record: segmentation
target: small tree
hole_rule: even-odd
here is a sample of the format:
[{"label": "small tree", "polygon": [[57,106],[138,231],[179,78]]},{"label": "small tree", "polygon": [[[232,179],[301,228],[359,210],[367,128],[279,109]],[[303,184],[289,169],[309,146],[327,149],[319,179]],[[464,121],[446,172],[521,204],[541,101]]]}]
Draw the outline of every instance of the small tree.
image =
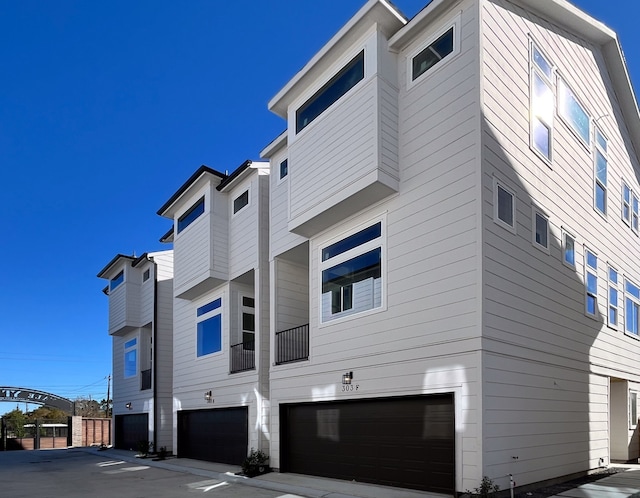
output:
[{"label": "small tree", "polygon": [[24,426],[28,422],[25,415],[18,407],[10,412],[4,415],[4,418],[7,423],[9,430],[11,430],[16,437],[20,438],[25,437],[26,432]]}]

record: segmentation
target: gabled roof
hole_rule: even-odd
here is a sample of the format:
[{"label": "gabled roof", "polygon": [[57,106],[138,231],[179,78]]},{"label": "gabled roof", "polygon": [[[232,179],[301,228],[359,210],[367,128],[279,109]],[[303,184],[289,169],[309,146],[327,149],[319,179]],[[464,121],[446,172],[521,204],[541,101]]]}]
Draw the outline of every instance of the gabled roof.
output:
[{"label": "gabled roof", "polygon": [[235,171],[219,184],[216,188],[219,191],[224,191],[228,186],[233,185],[236,181],[240,181],[252,172],[249,170],[264,170],[268,171],[269,164],[264,162],[255,162],[251,160],[247,160],[239,166]]},{"label": "gabled roof", "polygon": [[114,266],[122,261],[130,262],[136,260],[135,256],[124,255],[122,254],[117,254],[97,275],[98,278],[107,278],[106,275],[111,271]]},{"label": "gabled roof", "polygon": [[226,180],[227,175],[213,169],[203,164],[171,197],[156,213],[161,216],[167,217],[167,213],[170,209],[189,188],[204,175],[210,174],[222,180]]}]

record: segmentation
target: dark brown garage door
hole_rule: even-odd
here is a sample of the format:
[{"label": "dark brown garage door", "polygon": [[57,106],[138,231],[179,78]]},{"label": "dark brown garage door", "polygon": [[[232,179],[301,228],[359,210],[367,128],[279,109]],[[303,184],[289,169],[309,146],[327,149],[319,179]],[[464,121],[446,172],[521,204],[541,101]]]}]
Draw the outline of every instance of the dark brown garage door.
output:
[{"label": "dark brown garage door", "polygon": [[148,414],[130,414],[128,415],[117,415],[115,418],[115,446],[118,449],[133,450],[140,450],[140,441],[149,441],[149,429]]},{"label": "dark brown garage door", "polygon": [[282,454],[281,469],[283,471],[445,493],[453,493],[455,487],[454,436],[455,432],[453,394],[288,405],[281,405]]},{"label": "dark brown garage door", "polygon": [[178,411],[178,456],[182,457],[236,465],[240,465],[247,455],[248,437],[248,407],[188,411]]}]

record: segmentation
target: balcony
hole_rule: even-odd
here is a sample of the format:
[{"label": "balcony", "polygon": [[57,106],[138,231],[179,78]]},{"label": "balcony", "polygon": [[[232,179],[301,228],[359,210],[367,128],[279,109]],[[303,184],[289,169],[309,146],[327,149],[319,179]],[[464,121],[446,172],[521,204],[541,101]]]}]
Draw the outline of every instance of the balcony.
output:
[{"label": "balcony", "polygon": [[251,337],[245,337],[242,343],[237,344],[230,346],[231,360],[230,373],[236,373],[255,369],[255,340],[252,334],[245,334],[247,335],[251,335]]},{"label": "balcony", "polygon": [[309,324],[304,325],[281,331],[275,333],[275,340],[276,354],[275,363],[278,365],[294,362],[308,360],[309,354]]},{"label": "balcony", "polygon": [[148,370],[142,370],[141,373],[141,390],[147,390],[151,389],[152,385],[152,373],[151,375],[152,370],[150,369],[146,369]]}]

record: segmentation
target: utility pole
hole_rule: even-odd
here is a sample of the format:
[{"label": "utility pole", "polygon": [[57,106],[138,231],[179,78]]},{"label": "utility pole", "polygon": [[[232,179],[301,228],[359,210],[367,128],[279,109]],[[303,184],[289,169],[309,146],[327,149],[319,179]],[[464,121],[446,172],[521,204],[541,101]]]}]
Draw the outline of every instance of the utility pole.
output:
[{"label": "utility pole", "polygon": [[110,391],[110,385],[111,375],[109,374],[107,378],[108,378],[107,396],[106,399],[106,409],[105,407],[106,414],[106,418],[110,418]]}]

